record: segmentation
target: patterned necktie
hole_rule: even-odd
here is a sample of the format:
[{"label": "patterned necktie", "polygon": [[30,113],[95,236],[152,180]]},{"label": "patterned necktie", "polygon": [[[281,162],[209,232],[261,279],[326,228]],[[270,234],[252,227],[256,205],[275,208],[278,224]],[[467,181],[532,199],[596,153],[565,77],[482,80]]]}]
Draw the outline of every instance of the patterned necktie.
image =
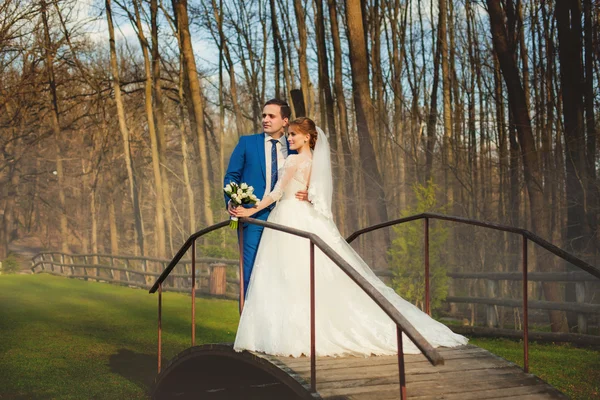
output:
[{"label": "patterned necktie", "polygon": [[278,141],[279,140],[273,139],[269,140],[272,144],[271,157],[271,187],[270,189],[272,192],[278,179],[277,153],[277,149],[276,145]]}]

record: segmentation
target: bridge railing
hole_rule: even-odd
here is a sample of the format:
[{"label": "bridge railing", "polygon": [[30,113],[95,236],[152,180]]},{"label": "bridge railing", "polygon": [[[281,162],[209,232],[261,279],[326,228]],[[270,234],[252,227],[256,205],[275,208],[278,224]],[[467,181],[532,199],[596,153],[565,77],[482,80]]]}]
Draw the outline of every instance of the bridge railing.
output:
[{"label": "bridge railing", "polygon": [[[423,213],[374,225],[357,231],[350,235],[346,240],[350,243],[361,235],[369,232],[417,220],[424,220],[424,234],[425,304],[426,312],[430,315],[430,271],[429,244],[429,220],[440,220],[476,226],[517,234],[522,237],[522,268],[518,280],[522,280],[523,336],[523,346],[524,368],[525,372],[529,372],[529,356],[528,347],[529,342],[528,311],[531,306],[544,309],[568,309],[572,311],[579,311],[594,312],[598,310],[597,305],[575,305],[567,303],[549,302],[537,302],[530,304],[528,297],[528,284],[530,280],[528,262],[528,241],[532,242],[561,258],[594,277],[600,279],[600,269],[584,261],[570,253],[554,245],[535,234],[525,229],[470,219],[433,213]],[[517,303],[506,300],[502,301],[490,299],[479,300],[472,298],[447,298],[451,302],[480,302],[490,304],[504,304],[516,307]],[[570,275],[562,276],[555,275],[554,280],[564,280],[581,279],[581,276]],[[501,279],[518,279],[513,275],[501,276],[495,276]],[[535,273],[538,279],[550,278],[550,276],[541,277],[539,273]],[[467,276],[456,275],[455,278],[463,278]]]},{"label": "bridge railing", "polygon": [[[417,346],[432,365],[442,365],[445,361],[440,354],[387,299],[334,250],[318,236],[312,233],[265,221],[249,218],[241,218],[238,229],[240,250],[240,277],[243,277],[243,236],[242,227],[244,223],[257,225],[308,239],[310,244],[310,327],[311,335],[310,339],[311,347],[311,390],[316,393],[316,362],[315,291],[315,246],[335,264],[351,279],[389,316],[396,325],[397,329],[398,360],[400,391],[400,399],[406,399],[406,383],[402,337],[403,333]],[[192,346],[195,346],[195,281],[196,239],[210,232],[229,225],[229,221],[224,221],[191,235],[150,289],[150,293],[158,292],[158,370],[161,371],[162,339],[162,286],[171,272],[187,251],[191,249],[192,271]],[[243,308],[243,280],[240,280],[240,304]]]}]

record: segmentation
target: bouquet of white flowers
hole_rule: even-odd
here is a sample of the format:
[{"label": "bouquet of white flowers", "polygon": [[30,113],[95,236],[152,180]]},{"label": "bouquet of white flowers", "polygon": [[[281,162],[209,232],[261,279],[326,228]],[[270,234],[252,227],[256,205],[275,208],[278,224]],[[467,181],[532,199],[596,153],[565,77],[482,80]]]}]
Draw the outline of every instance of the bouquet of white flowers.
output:
[{"label": "bouquet of white flowers", "polygon": [[[244,204],[251,204],[253,205],[259,202],[259,200],[256,195],[253,194],[254,188],[245,183],[238,184],[233,182],[229,182],[223,189],[225,193],[231,200],[234,206],[240,206]],[[233,216],[229,218],[231,219],[230,226],[233,229],[237,229],[238,225],[238,218]]]}]

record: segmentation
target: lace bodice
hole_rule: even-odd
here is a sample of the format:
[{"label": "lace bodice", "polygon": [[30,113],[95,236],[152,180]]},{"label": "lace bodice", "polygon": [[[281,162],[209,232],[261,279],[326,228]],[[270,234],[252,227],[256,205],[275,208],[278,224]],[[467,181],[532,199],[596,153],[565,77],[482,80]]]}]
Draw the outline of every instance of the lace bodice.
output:
[{"label": "lace bodice", "polygon": [[297,154],[293,154],[288,156],[283,166],[278,172],[278,180],[273,190],[268,196],[272,198],[274,202],[282,199],[295,198],[295,193],[299,190],[306,190],[309,183],[312,163],[312,159],[308,157]]}]

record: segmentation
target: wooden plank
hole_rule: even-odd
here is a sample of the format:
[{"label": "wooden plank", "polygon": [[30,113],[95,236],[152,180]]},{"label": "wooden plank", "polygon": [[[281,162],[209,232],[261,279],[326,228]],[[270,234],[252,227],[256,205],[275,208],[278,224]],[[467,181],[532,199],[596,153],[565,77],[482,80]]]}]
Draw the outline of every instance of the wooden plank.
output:
[{"label": "wooden plank", "polygon": [[[332,361],[328,363],[317,364],[317,369],[323,371],[331,371],[339,369],[350,370],[354,368],[364,368],[368,367],[379,368],[384,368],[390,366],[397,369],[397,357],[372,357],[364,359],[358,359],[346,361],[344,358],[337,361]],[[486,351],[475,353],[471,353],[464,356],[457,354],[448,359],[445,366],[454,368],[458,366],[472,362],[480,361],[485,362],[499,361],[503,363],[507,363],[507,361],[497,358]],[[407,373],[419,368],[421,369],[430,367],[434,370],[441,370],[442,366],[433,367],[427,360],[421,359],[415,359],[405,362]],[[295,371],[300,372],[307,371],[310,367],[310,363],[305,363],[291,366]]]},{"label": "wooden plank", "polygon": [[[385,375],[397,375],[398,371],[396,366],[388,365],[384,366],[366,368],[358,366],[346,369],[324,370],[317,369],[317,382],[328,382],[354,378],[376,378]],[[475,360],[469,359],[460,360],[454,364],[450,364],[435,367],[435,372],[446,372],[459,370],[466,372],[474,370],[498,368],[502,368],[506,365],[506,361],[491,359],[479,359]],[[407,377],[413,374],[430,374],[434,371],[432,366],[428,365],[420,365],[406,370]],[[310,376],[310,370],[303,372],[299,374],[303,376]]]},{"label": "wooden plank", "polygon": [[[352,357],[317,357],[317,368],[343,368],[355,365],[365,366],[393,364],[397,365],[398,359],[396,355],[391,356]],[[472,357],[475,358],[485,356],[489,356],[489,352],[483,349],[475,348],[477,349],[468,349],[460,351],[451,352],[443,354],[444,360],[460,359]],[[310,358],[305,357],[301,358],[292,358],[287,360],[280,358],[280,361],[284,362],[288,367],[301,369],[310,365]],[[427,362],[427,359],[421,355],[405,355],[405,364],[410,364],[418,362]]]},{"label": "wooden plank", "polygon": [[[444,380],[451,384],[458,381],[471,380],[486,380],[509,375],[514,376],[522,375],[523,371],[516,367],[506,367],[502,368],[474,370],[469,372],[467,377],[463,371],[433,372],[430,374],[421,374],[407,375],[406,380],[408,387],[419,382],[440,381]],[[319,382],[318,386],[320,390],[328,389],[338,387],[346,387],[367,386],[387,384],[398,384],[398,374],[367,379],[362,378],[358,379],[351,379],[328,382]]]},{"label": "wooden plank", "polygon": [[[347,362],[347,360],[380,360],[384,359],[397,360],[397,355],[363,357],[362,356],[348,356],[337,357],[327,356],[321,356],[317,357],[317,363],[332,362]],[[451,357],[456,354],[476,353],[488,351],[473,345],[466,345],[452,348],[439,347],[437,350],[444,358]],[[276,358],[290,366],[299,365],[310,362],[310,358],[306,356],[296,357],[272,356]],[[404,355],[406,362],[413,360],[427,360],[422,354],[406,354]]]},{"label": "wooden plank", "polygon": [[[409,400],[482,400],[511,399],[544,400],[559,399],[564,400],[568,398],[549,386],[544,384],[529,386],[507,387],[501,389],[465,392],[439,395],[429,395],[415,396],[411,395],[410,389],[407,390],[407,396]],[[346,397],[346,399],[359,400],[399,400],[399,393],[389,392],[381,392],[371,395],[357,395]]]},{"label": "wooden plank", "polygon": [[[537,399],[569,399],[567,397],[545,383],[540,383],[536,385],[522,386],[504,387],[500,389],[495,389],[457,393],[446,394],[442,396],[436,395],[414,396],[407,396],[412,400],[428,400],[433,399],[460,400],[481,400],[504,399],[510,398],[513,399],[522,399],[525,395],[533,396]],[[382,400],[386,397],[381,397]]]},{"label": "wooden plank", "polygon": [[[482,399],[503,398],[519,396],[536,396],[541,399],[566,398],[562,394],[533,375],[525,374],[519,367],[484,350],[471,345],[458,348],[443,349],[442,354],[446,361],[444,366],[432,367],[422,355],[405,355],[407,390],[409,399]],[[324,399],[343,399],[372,400],[399,399],[397,356],[382,356],[378,357],[318,357],[317,362],[317,390]],[[278,357],[279,361],[308,382],[310,374],[309,357],[298,358]]]},{"label": "wooden plank", "polygon": [[[500,390],[513,387],[534,386],[539,385],[540,381],[536,378],[524,374],[520,377],[509,376],[509,378],[486,381],[470,381],[459,384],[450,385],[446,382],[429,381],[411,385],[407,385],[407,393],[409,397],[429,396],[444,395],[444,397],[453,394],[457,394],[462,395],[469,392],[486,392]],[[399,384],[394,384],[378,385],[363,387],[359,387],[327,389],[322,389],[318,386],[318,391],[323,398],[334,396],[345,396],[362,394],[367,395],[377,394],[381,397],[386,397],[390,394],[399,393]]]}]

